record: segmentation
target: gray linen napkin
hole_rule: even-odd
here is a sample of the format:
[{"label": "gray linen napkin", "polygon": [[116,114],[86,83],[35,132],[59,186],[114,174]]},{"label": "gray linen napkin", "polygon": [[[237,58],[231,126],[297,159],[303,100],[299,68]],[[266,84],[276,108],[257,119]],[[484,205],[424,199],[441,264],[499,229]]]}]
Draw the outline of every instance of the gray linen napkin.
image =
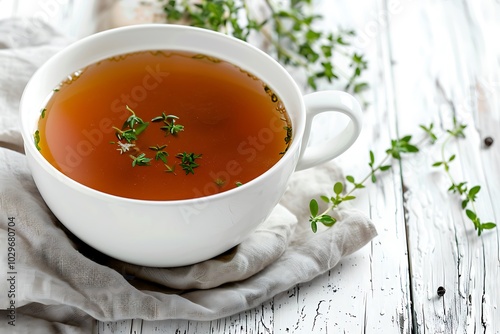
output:
[{"label": "gray linen napkin", "polygon": [[[347,207],[336,213],[340,221],[332,228],[322,230],[315,234],[310,231],[308,220],[308,201],[330,192],[331,185],[342,176],[340,170],[333,162],[305,171],[295,173],[282,200],[269,217],[247,240],[231,250],[213,259],[190,266],[175,268],[154,268],[131,265],[105,256],[85,245],[64,228],[46,206],[31,178],[23,152],[17,117],[20,96],[26,83],[37,67],[69,41],[49,27],[41,26],[35,30],[25,22],[17,20],[0,21],[0,259],[0,310],[0,333],[89,333],[94,318],[104,321],[138,318],[148,320],[177,319],[208,320],[220,318],[252,308],[297,284],[308,281],[334,267],[341,258],[358,250],[375,237],[376,231],[370,220],[362,214]],[[15,261],[8,257],[7,246],[15,239]],[[9,321],[15,313],[15,328]],[[10,289],[15,295],[7,294]]]}]

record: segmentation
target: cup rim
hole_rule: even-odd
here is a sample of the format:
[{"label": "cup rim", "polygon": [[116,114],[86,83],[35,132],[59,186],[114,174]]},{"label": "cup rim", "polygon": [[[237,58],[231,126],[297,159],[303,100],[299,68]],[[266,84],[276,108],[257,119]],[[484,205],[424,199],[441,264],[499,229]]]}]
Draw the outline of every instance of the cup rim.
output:
[{"label": "cup rim", "polygon": [[[90,35],[68,45],[53,55],[35,71],[25,87],[20,100],[19,115],[21,127],[21,134],[23,138],[25,150],[29,152],[37,163],[35,168],[42,168],[61,182],[77,191],[91,196],[95,196],[110,201],[117,201],[125,203],[156,205],[185,205],[207,201],[214,201],[221,200],[239,193],[259,182],[268,175],[273,173],[289,160],[293,158],[293,152],[300,152],[300,148],[305,129],[305,104],[303,98],[303,94],[295,81],[282,65],[268,54],[256,47],[234,37],[206,29],[189,26],[169,24],[141,24],[110,29]],[[80,49],[100,39],[105,39],[118,34],[141,31],[147,32],[152,29],[157,29],[181,32],[190,31],[229,41],[255,52],[275,66],[281,73],[295,95],[299,96],[298,116],[302,120],[293,126],[292,142],[287,151],[277,162],[263,173],[238,187],[215,194],[192,198],[168,200],[149,200],[124,197],[104,192],[85,185],[69,177],[50,164],[36,148],[33,139],[34,127],[37,118],[31,116],[29,109],[25,106],[30,92],[37,81],[41,80],[41,74],[43,70],[54,66],[71,51]],[[129,52],[152,49],[153,48],[132,48]],[[114,52],[110,55],[119,55],[127,52]],[[87,66],[95,62],[91,60]],[[163,50],[170,50],[166,46]],[[287,102],[283,100],[286,108]],[[265,79],[266,84],[269,84]]]}]

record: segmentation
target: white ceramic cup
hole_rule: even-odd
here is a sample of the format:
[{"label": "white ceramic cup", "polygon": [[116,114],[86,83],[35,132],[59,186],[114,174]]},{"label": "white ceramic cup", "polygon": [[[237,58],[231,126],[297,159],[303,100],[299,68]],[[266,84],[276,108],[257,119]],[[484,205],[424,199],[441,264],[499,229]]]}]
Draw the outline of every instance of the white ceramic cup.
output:
[{"label": "white ceramic cup", "polygon": [[[21,125],[27,159],[35,182],[47,205],[61,222],[80,239],[97,250],[114,258],[138,265],[166,267],[188,265],[211,258],[226,251],[240,243],[262,222],[267,218],[282,196],[289,178],[294,171],[311,167],[332,159],[350,147],[359,135],[362,123],[360,106],[351,95],[338,91],[322,91],[303,96],[297,85],[287,71],[273,59],[263,52],[249,44],[216,32],[191,27],[160,24],[131,26],[105,31],[80,40],[58,53],[41,66],[26,86],[20,105]],[[108,57],[141,50],[182,50],[205,54],[230,62],[255,75],[268,84],[284,103],[291,120],[293,131],[292,142],[285,155],[269,170],[255,179],[229,191],[196,199],[168,201],[148,201],[123,198],[100,192],[85,186],[67,177],[49,164],[36,148],[33,137],[42,108],[53,88],[71,73],[95,62]],[[320,113],[333,111],[347,115],[350,119],[345,129],[333,129],[339,134],[321,146],[307,146],[314,116]]]}]

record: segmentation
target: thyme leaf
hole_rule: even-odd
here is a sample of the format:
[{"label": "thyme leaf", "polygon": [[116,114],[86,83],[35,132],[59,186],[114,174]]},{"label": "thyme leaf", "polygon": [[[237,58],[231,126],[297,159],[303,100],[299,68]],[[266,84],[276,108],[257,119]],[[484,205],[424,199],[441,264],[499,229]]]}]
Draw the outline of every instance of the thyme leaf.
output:
[{"label": "thyme leaf", "polygon": [[194,169],[200,166],[199,165],[199,164],[195,162],[195,160],[201,158],[202,154],[198,154],[192,153],[182,152],[184,153],[179,153],[175,156],[181,160],[180,164],[181,168],[185,171],[186,175],[191,174],[189,173],[194,174]]},{"label": "thyme leaf", "polygon": [[146,166],[150,165],[151,159],[146,157],[145,153],[142,153],[137,156],[130,155],[130,157],[132,160],[132,167],[139,166]]}]

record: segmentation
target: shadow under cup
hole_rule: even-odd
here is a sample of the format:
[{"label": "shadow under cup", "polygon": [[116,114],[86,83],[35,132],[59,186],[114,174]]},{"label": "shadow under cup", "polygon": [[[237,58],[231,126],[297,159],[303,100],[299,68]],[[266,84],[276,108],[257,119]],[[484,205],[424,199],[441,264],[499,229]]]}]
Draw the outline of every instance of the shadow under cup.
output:
[{"label": "shadow under cup", "polygon": [[[306,126],[306,113],[304,100],[297,85],[283,67],[265,53],[246,43],[216,32],[190,27],[158,24],[134,26],[110,30],[87,37],[69,46],[48,60],[34,75],[26,87],[21,102],[21,126],[28,163],[35,182],[42,196],[53,213],[72,233],[90,246],[103,253],[120,260],[138,265],[167,267],[187,265],[206,260],[222,253],[242,242],[259,224],[267,218],[282,196],[289,178],[294,171],[301,155],[301,146]],[[51,92],[68,74],[108,57],[139,51],[149,50],[179,50],[209,55],[231,63],[253,74],[268,84],[283,102],[293,128],[292,142],[284,156],[265,173],[239,187],[217,194],[194,199],[166,201],[151,201],[122,198],[94,190],[67,177],[52,166],[37,150],[33,138],[41,110]]]}]

